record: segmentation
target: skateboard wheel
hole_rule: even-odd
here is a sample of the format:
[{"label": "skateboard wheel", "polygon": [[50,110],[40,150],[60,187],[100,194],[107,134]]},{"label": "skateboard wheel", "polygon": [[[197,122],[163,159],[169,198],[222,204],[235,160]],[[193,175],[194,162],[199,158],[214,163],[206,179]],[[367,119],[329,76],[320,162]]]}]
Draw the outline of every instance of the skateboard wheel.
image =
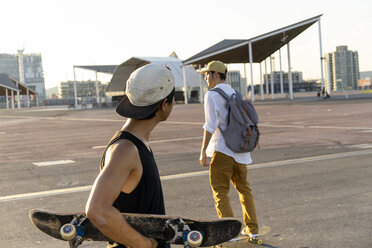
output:
[{"label": "skateboard wheel", "polygon": [[258,239],[257,242],[257,244],[261,245],[263,243],[261,239]]},{"label": "skateboard wheel", "polygon": [[70,224],[66,224],[61,227],[60,232],[63,239],[67,240],[71,240],[75,238],[76,236],[76,227],[74,225]]},{"label": "skateboard wheel", "polygon": [[187,236],[187,240],[190,246],[195,247],[196,247],[200,246],[203,240],[203,238],[202,234],[198,231],[190,231]]}]

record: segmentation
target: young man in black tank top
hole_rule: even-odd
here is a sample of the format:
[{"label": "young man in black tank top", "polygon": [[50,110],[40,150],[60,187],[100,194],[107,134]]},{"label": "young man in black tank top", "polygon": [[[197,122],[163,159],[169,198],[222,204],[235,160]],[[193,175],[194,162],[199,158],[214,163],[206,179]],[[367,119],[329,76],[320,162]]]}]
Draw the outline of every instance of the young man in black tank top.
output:
[{"label": "young man in black tank top", "polygon": [[116,109],[117,113],[128,118],[122,129],[113,137],[106,149],[101,161],[101,170],[95,181],[86,206],[86,215],[99,230],[108,237],[118,242],[107,247],[115,247],[148,248],[166,247],[166,244],[158,244],[155,240],[145,237],[130,226],[119,212],[131,212],[153,214],[165,214],[163,196],[159,174],[152,152],[149,146],[149,135],[158,123],[167,119],[172,110],[174,102],[174,79],[169,69],[160,65],[150,64],[133,71],[126,84],[126,92],[125,96]]}]

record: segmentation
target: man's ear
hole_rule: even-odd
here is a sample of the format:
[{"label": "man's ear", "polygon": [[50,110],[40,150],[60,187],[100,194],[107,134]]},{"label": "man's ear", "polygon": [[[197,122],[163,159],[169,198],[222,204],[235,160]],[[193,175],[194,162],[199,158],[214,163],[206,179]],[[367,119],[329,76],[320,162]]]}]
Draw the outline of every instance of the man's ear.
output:
[{"label": "man's ear", "polygon": [[167,105],[167,98],[166,98],[162,101],[161,105],[161,109],[164,110],[165,106],[166,103]]}]

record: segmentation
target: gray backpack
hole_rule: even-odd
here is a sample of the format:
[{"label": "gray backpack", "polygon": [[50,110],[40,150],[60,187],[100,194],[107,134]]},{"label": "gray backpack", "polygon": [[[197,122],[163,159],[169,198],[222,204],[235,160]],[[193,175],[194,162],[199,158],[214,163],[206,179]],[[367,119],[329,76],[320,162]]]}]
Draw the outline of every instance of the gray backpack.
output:
[{"label": "gray backpack", "polygon": [[226,106],[228,110],[227,128],[223,130],[219,127],[220,130],[226,142],[226,145],[234,152],[240,153],[253,151],[258,144],[259,140],[260,133],[257,125],[258,121],[258,117],[254,107],[248,100],[243,100],[241,94],[236,91],[231,97],[226,94],[222,89],[218,88],[214,88],[210,90],[217,92],[226,99]]}]

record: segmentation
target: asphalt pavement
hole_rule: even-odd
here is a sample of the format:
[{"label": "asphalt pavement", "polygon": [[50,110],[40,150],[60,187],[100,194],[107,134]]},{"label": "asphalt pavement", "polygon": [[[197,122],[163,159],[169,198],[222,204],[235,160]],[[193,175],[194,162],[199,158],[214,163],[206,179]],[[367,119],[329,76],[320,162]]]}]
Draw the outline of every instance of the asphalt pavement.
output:
[{"label": "asphalt pavement", "polygon": [[[263,247],[372,247],[372,99],[320,99],[309,100],[258,102],[254,104],[259,114],[261,131],[260,148],[252,153],[254,163],[249,165],[248,176],[255,198],[258,217],[260,226],[271,230],[263,238]],[[0,224],[0,247],[14,248],[23,247],[35,248],[42,247],[69,247],[66,242],[53,239],[37,230],[28,219],[28,211],[34,207],[64,212],[83,210],[91,187],[98,172],[99,163],[104,147],[116,130],[120,129],[126,120],[115,114],[114,109],[76,110],[49,107],[14,110],[0,110]],[[217,219],[209,182],[207,169],[200,166],[198,160],[202,138],[203,106],[199,104],[181,105],[177,104],[168,120],[154,129],[150,143],[158,164],[163,186],[167,214],[199,219]],[[230,197],[237,218],[242,218],[239,199],[232,186]],[[85,242],[81,247],[105,247],[104,243]],[[248,243],[246,247],[260,247]]]}]

